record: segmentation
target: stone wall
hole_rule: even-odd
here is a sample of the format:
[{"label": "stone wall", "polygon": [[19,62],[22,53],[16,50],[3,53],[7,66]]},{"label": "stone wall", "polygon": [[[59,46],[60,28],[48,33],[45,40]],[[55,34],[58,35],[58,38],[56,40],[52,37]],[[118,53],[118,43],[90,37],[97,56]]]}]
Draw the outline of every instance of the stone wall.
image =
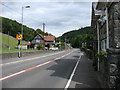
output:
[{"label": "stone wall", "polygon": [[[108,20],[109,26],[108,24],[109,32],[109,41],[110,47],[106,52],[108,53],[106,57],[99,57],[100,63],[100,69],[99,73],[98,77],[99,75],[101,82],[102,80],[101,84],[103,87],[104,88],[120,88],[120,2],[111,2],[109,5],[109,2],[107,6],[108,8]],[[106,39],[106,21],[103,23],[99,22],[100,37],[100,47],[101,45],[102,45],[101,41],[105,39]],[[94,59],[96,60],[94,60],[96,63],[96,67],[98,62],[98,57],[96,57],[97,52],[98,54],[97,48],[98,50],[97,44],[99,43],[94,43]],[[97,19],[98,20],[99,18],[92,17],[94,18],[92,18],[93,20],[92,25],[95,30],[94,32],[98,31],[97,30],[96,28],[96,24],[97,22],[93,19]],[[101,10],[105,10],[106,6],[103,5],[104,4],[100,3],[99,4],[97,7],[97,9]],[[97,35],[97,33],[94,33],[94,35]],[[94,41],[96,38],[97,37],[94,37]],[[101,48],[101,46],[100,49],[100,51],[102,51]],[[105,7],[103,8],[102,5]]]},{"label": "stone wall", "polygon": [[108,61],[107,62],[109,66],[108,67],[108,78],[107,76],[108,81],[106,82],[108,82],[108,86],[111,88],[120,88],[120,49],[109,48],[107,51],[108,52],[108,56],[107,57]]},{"label": "stone wall", "polygon": [[120,48],[120,2],[116,3],[113,3],[109,9],[109,28],[110,42],[110,46],[113,48]]}]

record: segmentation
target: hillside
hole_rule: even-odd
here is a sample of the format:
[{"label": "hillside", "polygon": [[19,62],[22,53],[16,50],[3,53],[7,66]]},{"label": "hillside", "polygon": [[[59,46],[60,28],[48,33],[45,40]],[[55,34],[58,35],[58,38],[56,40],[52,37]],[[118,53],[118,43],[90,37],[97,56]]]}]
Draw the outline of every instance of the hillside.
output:
[{"label": "hillside", "polygon": [[[2,20],[2,30],[0,30],[0,51],[1,51],[0,53],[16,52],[19,50],[15,48],[18,43],[18,41],[14,38],[16,38],[16,34],[18,34],[18,32],[21,33],[21,23],[17,22],[16,20],[12,20],[8,18],[2,17],[0,15],[0,20]],[[23,39],[21,43],[22,45],[26,43],[27,42],[31,41],[35,36],[37,34],[48,35],[47,31],[45,34],[40,28],[39,30],[39,28],[35,30],[24,25],[23,26]],[[32,50],[25,50],[28,51],[34,51]]]},{"label": "hillside", "polygon": [[78,35],[81,35],[89,33],[89,32],[91,29],[91,27],[87,27],[83,28],[77,30],[73,30],[65,33],[60,37],[59,38],[63,40],[68,39],[70,40]]},{"label": "hillside", "polygon": [[[11,36],[16,37],[16,33],[17,35],[19,31],[21,34],[21,23],[19,23],[15,20],[12,20],[4,17],[0,17],[0,18],[2,21],[2,33],[7,34],[9,34]],[[44,34],[44,35],[48,35],[48,33],[44,33],[41,29],[37,29],[35,30],[24,25],[23,26],[23,40],[27,41],[31,41],[37,33]]]},{"label": "hillside", "polygon": [[88,42],[87,43],[88,47],[90,47],[92,43],[90,42],[93,38],[93,31],[91,27],[85,27],[77,30],[73,30],[69,32],[64,33],[61,37],[58,37],[58,39],[64,42],[71,43],[72,47],[78,47],[76,48],[81,47],[82,47],[82,43]]},{"label": "hillside", "polygon": [[[15,48],[18,42],[14,37],[4,34],[0,33],[0,37],[2,38],[0,41],[0,51],[4,52],[8,52],[19,51]],[[27,42],[23,41],[22,40],[21,44],[25,44]]]}]

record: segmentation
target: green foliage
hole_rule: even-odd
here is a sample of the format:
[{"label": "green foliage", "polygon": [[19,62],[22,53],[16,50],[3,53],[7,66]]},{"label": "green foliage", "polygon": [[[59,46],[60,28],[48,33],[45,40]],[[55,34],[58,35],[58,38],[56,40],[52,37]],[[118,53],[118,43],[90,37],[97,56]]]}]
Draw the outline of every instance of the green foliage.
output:
[{"label": "green foliage", "polygon": [[73,30],[69,32],[65,33],[59,38],[64,39],[66,39],[64,38],[71,40],[72,38],[77,36],[78,35],[87,34],[88,32],[91,28],[92,27],[84,27],[86,28],[82,28],[77,30]]},{"label": "green foliage", "polygon": [[97,57],[102,57],[108,54],[106,53],[108,52],[102,51],[101,52],[100,51],[98,55],[97,53]]},{"label": "green foliage", "polygon": [[61,41],[60,38],[55,38],[57,39],[54,41],[59,42]]},{"label": "green foliage", "polygon": [[39,50],[43,49],[43,44],[38,44],[37,47],[38,51]]},{"label": "green foliage", "polygon": [[[9,35],[15,37],[16,37],[16,33],[17,35],[19,31],[21,34],[21,27],[22,25],[21,24],[14,20],[8,19],[8,18],[0,17],[1,18],[2,18],[2,33],[7,34],[8,34],[9,31]],[[33,38],[35,34],[36,36],[36,34],[35,30],[24,25],[23,26],[23,40],[27,41],[31,41]]]},{"label": "green foliage", "polygon": [[87,50],[87,47],[81,47],[80,49],[83,51]]},{"label": "green foliage", "polygon": [[[14,38],[16,38],[16,33],[17,35],[19,31],[21,34],[21,28],[22,24],[18,23],[17,21],[13,20],[3,17],[0,16],[0,20],[2,20],[2,31],[0,28],[0,32],[3,32],[1,33],[0,34],[0,38],[2,38],[0,41],[0,45],[1,43],[0,47],[0,51],[5,52],[3,53],[10,52],[14,52],[18,51],[16,48],[17,43],[18,45],[18,41]],[[31,41],[34,37],[36,34],[48,35],[47,31],[45,34],[42,30],[38,29],[35,31],[35,30],[24,25],[23,26],[23,40],[26,41]],[[21,41],[21,45],[24,45],[26,42]],[[9,34],[8,36],[3,34]]]},{"label": "green foliage", "polygon": [[[18,40],[15,40],[17,39],[11,36],[6,35],[1,33],[0,35],[2,38],[2,42],[1,42],[3,47],[7,47],[7,46],[11,48],[15,48],[18,43]],[[25,41],[21,41],[20,45],[25,45],[26,42]]]},{"label": "green foliage", "polygon": [[[16,48],[17,43],[18,45],[18,40],[17,40],[11,36],[10,36],[0,33],[1,40],[0,41],[1,45],[0,46],[0,51],[3,51],[1,53],[14,52],[19,50],[17,49]],[[21,45],[25,45],[26,42],[25,41],[21,41]]]},{"label": "green foliage", "polygon": [[61,43],[61,48],[64,49],[65,49],[65,44],[63,43]]},{"label": "green foliage", "polygon": [[37,34],[41,34],[46,36],[49,35],[47,32],[45,33],[40,29],[36,29]]},{"label": "green foliage", "polygon": [[[16,37],[16,33],[17,35],[19,31],[21,34],[21,27],[22,25],[19,23],[17,21],[2,17],[0,17],[1,20],[2,18],[2,33],[7,34],[9,33],[10,36]],[[31,41],[34,37],[36,34],[48,35],[47,31],[45,34],[42,30],[38,29],[35,31],[35,30],[24,25],[23,24],[23,40],[27,41]]]},{"label": "green foliage", "polygon": [[62,42],[66,42],[69,43],[69,42],[73,45],[71,46],[76,48],[77,47],[78,48],[82,46],[83,45],[81,44],[86,42],[87,48],[92,49],[92,45],[93,35],[93,31],[91,27],[86,27],[84,28],[83,28],[76,30],[71,31],[64,34],[60,37],[58,37],[59,40],[60,38]]}]

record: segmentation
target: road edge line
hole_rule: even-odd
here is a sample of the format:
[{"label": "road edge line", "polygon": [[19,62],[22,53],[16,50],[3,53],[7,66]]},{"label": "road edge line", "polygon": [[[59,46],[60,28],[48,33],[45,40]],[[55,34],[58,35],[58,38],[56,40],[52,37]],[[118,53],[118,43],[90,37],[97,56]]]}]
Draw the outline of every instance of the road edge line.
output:
[{"label": "road edge line", "polygon": [[33,67],[31,67],[27,69],[25,69],[21,71],[14,73],[10,75],[5,76],[1,78],[0,77],[0,81],[2,81],[12,77],[23,73],[34,69],[45,65],[60,59],[76,51],[76,50],[70,52],[69,53],[62,56],[54,59],[46,62]]},{"label": "road edge line", "polygon": [[70,77],[66,85],[65,86],[64,90],[67,90],[69,87],[71,83],[71,82],[76,70],[81,58],[81,56],[80,56],[76,64]]},{"label": "road edge line", "polygon": [[10,62],[2,64],[0,64],[0,66],[3,66],[13,64],[24,62],[30,61],[33,60],[40,58],[43,58],[54,55],[64,52],[65,51],[61,51],[61,52],[51,54],[43,56],[32,58],[30,58],[23,60],[22,59],[18,61]]}]

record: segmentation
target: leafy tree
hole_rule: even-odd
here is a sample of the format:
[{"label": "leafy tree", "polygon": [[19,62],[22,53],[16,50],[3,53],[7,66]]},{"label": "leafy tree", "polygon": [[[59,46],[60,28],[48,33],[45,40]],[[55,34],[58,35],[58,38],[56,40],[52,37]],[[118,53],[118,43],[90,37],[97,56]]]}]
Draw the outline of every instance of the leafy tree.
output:
[{"label": "leafy tree", "polygon": [[78,48],[82,46],[83,45],[81,44],[86,42],[87,48],[93,48],[91,47],[92,45],[93,35],[93,31],[91,27],[85,27],[77,30],[75,30],[65,33],[60,37],[58,37],[60,40],[65,42],[65,39],[68,40],[66,42],[70,42],[73,47]]}]

